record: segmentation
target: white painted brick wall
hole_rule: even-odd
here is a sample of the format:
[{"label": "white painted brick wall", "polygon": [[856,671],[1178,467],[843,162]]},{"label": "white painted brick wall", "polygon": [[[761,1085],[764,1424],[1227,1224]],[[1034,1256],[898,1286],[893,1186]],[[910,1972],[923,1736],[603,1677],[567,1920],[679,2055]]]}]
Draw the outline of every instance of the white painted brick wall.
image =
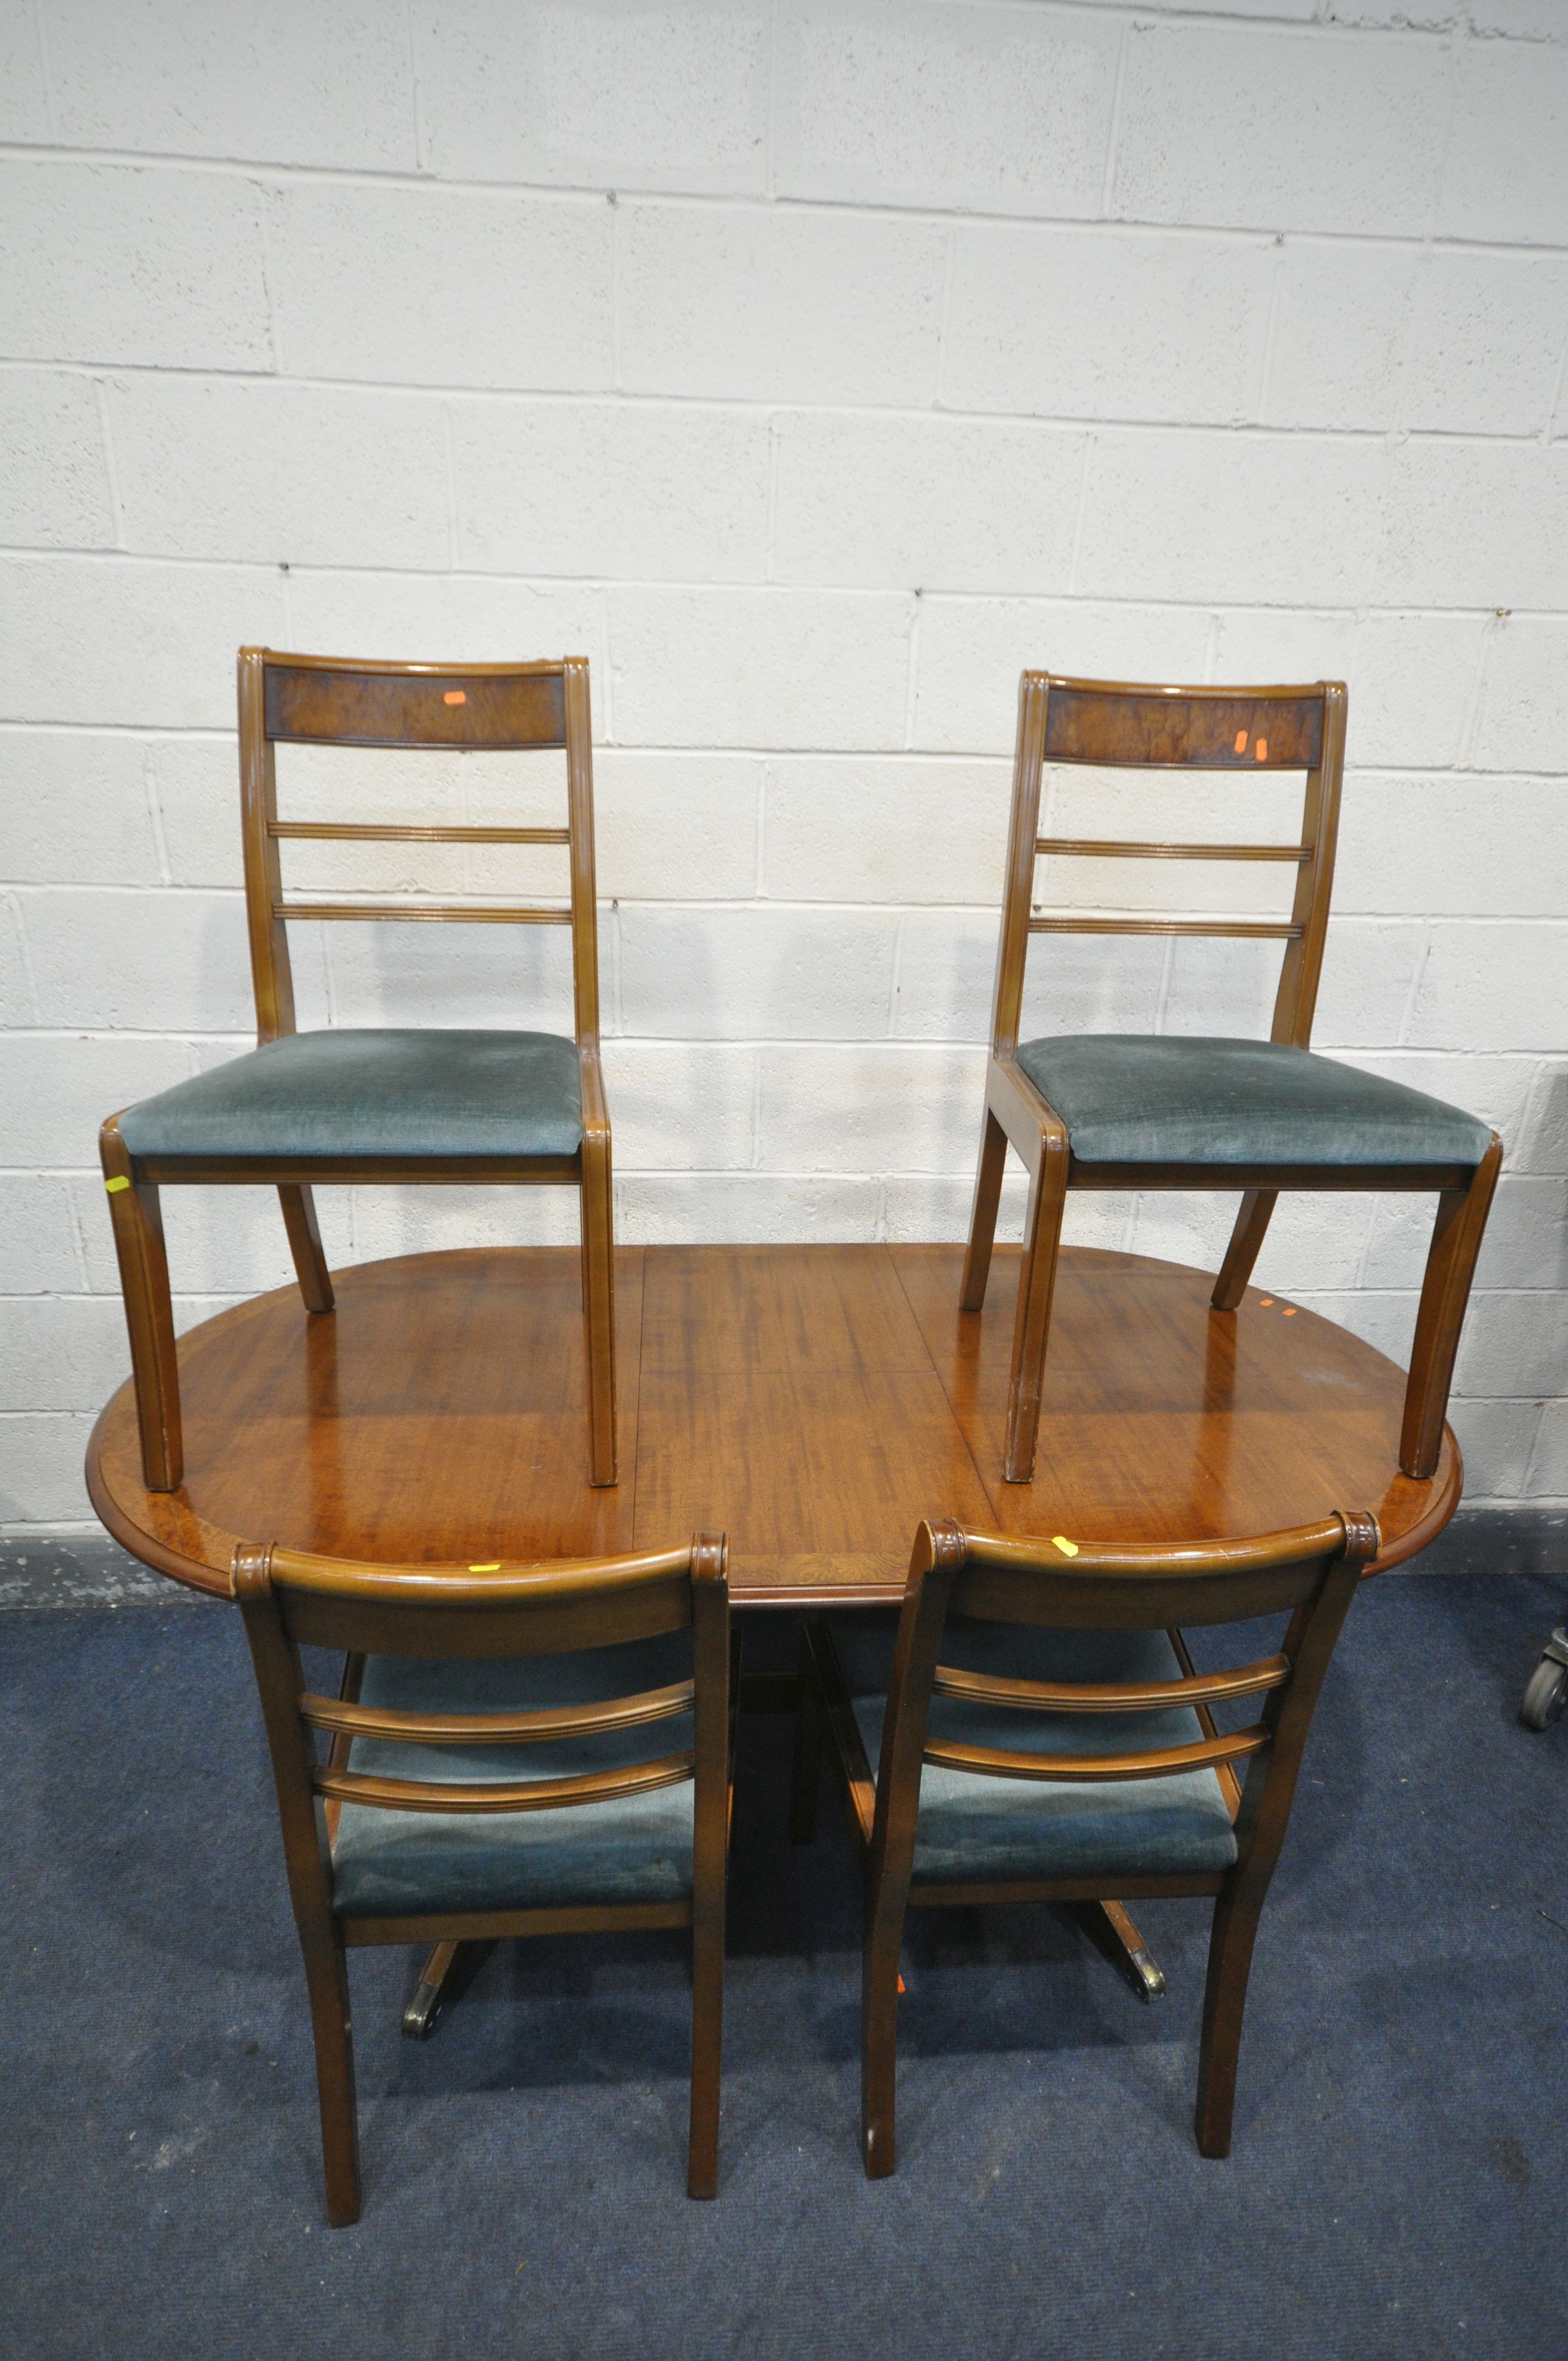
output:
[{"label": "white painted brick wall", "polygon": [[[1347,678],[1352,709],[1340,875],[1316,1038],[1324,1049],[1475,1109],[1509,1144],[1453,1402],[1475,1498],[1568,1500],[1568,11],[1552,0],[429,0],[409,14],[352,0],[285,0],[263,20],[184,0],[14,0],[0,35],[0,1525],[80,1520],[85,1435],[126,1359],[93,1137],[104,1114],[246,1047],[249,1022],[235,774],[233,651],[243,641],[412,657],[587,653],[594,668],[606,1049],[626,1239],[956,1237],[966,1222],[992,980],[1017,673],[1025,664],[1136,678]],[[551,935],[300,928],[295,958],[307,1022],[566,1022],[565,944]],[[1266,1022],[1276,955],[1260,945],[1044,939],[1034,948],[1029,1029],[1253,1029]],[[1401,1356],[1409,1350],[1428,1209],[1361,1197],[1283,1202],[1259,1274]],[[334,1260],[483,1239],[569,1240],[567,1191],[322,1191]],[[280,1224],[267,1191],[169,1193],[180,1323],[288,1277]],[[1229,1225],[1227,1202],[1126,1196],[1075,1200],[1069,1236],[1212,1263]],[[540,775],[433,756],[390,772],[397,812],[540,810]],[[1114,792],[1084,776],[1052,784],[1053,823],[1097,834],[1161,825],[1178,785]],[[364,881],[485,895],[524,874],[516,854],[422,855],[367,859]],[[1216,887],[1091,865],[1041,873],[1051,896],[1204,908]],[[365,805],[379,766],[289,758],[282,790],[302,815]],[[1189,786],[1179,828],[1223,832],[1234,790]],[[340,855],[301,846],[291,877],[345,883]],[[1245,877],[1235,906],[1269,907],[1277,879]]]}]

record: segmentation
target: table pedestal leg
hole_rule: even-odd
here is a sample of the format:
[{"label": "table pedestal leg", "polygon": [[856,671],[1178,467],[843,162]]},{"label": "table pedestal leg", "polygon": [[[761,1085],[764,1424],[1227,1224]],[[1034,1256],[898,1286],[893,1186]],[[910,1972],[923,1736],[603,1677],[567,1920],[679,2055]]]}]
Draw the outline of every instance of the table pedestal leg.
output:
[{"label": "table pedestal leg", "polygon": [[1150,2003],[1166,1994],[1167,1981],[1126,1909],[1116,1901],[1101,1901],[1082,1905],[1083,1922],[1099,1948],[1122,1970],[1142,2000]]},{"label": "table pedestal leg", "polygon": [[433,1945],[425,1961],[416,1991],[404,2011],[400,2027],[406,2037],[423,2040],[430,2037],[444,2007],[464,1990],[493,1947],[491,1942],[444,1940]]}]

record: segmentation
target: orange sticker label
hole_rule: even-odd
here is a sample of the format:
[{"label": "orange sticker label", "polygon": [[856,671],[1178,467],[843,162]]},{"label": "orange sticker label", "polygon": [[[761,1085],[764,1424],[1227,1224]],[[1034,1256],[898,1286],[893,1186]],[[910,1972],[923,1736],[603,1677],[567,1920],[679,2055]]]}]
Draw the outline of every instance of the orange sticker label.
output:
[{"label": "orange sticker label", "polygon": [[1266,738],[1261,736],[1255,741],[1255,759],[1261,763],[1266,762],[1268,753],[1268,746]]},{"label": "orange sticker label", "polygon": [[1272,1297],[1260,1297],[1259,1301],[1262,1307],[1266,1308],[1272,1306],[1274,1300]]},{"label": "orange sticker label", "polygon": [[1247,731],[1244,729],[1236,733],[1234,750],[1236,754],[1241,755],[1245,753],[1247,746]]},{"label": "orange sticker label", "polygon": [[449,690],[444,693],[444,703],[449,707],[463,706],[466,701],[466,692],[459,690]]},{"label": "orange sticker label", "polygon": [[1290,1307],[1287,1306],[1282,1308],[1282,1316],[1288,1317],[1296,1316],[1296,1307]]}]

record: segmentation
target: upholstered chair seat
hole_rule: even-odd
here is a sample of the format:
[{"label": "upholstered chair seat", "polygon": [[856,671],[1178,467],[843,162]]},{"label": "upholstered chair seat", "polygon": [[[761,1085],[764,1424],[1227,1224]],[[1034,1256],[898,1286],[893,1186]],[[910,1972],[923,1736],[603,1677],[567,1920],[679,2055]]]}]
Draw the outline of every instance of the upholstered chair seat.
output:
[{"label": "upholstered chair seat", "polygon": [[1475,1116],[1421,1093],[1310,1051],[1270,1041],[1203,1036],[1075,1035],[1035,1039],[1018,1046],[1015,1061],[1067,1125],[1071,1154],[1079,1163],[1190,1163],[1208,1165],[1478,1165],[1490,1146],[1491,1128]]},{"label": "upholstered chair seat", "polygon": [[336,1028],[287,1035],[125,1110],[118,1127],[132,1157],[376,1158],[575,1156],[582,1142],[578,1050],[571,1038],[536,1031]]},{"label": "upholstered chair seat", "polygon": [[[451,1816],[344,1804],[334,1847],[334,1907],[352,1916],[367,1916],[678,1902],[693,1888],[694,1786],[688,1782],[566,1808]],[[359,1701],[365,1708],[399,1712],[491,1715],[593,1701],[657,1689],[689,1676],[690,1645],[681,1635],[544,1659],[367,1658]],[[689,1710],[652,1725],[589,1733],[527,1746],[473,1743],[440,1747],[375,1738],[355,1739],[346,1767],[378,1778],[472,1784],[580,1777],[692,1750],[695,1720]]]}]

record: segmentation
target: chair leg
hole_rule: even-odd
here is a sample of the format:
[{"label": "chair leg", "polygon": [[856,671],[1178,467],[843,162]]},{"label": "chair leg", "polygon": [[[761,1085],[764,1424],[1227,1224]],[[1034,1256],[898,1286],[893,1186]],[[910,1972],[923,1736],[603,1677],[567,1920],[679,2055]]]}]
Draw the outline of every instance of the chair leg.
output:
[{"label": "chair leg", "polygon": [[892,2176],[896,2163],[895,2132],[896,2037],[899,1967],[903,1914],[882,1916],[869,1911],[862,1966],[862,2159],[868,2179]]},{"label": "chair leg", "polygon": [[601,1147],[585,1138],[582,1154],[581,1210],[583,1286],[589,1401],[591,1486],[612,1486],[617,1480],[616,1389],[613,1279],[613,1226],[611,1180],[608,1139]]},{"label": "chair leg", "polygon": [[1007,1148],[1006,1134],[992,1112],[986,1108],[972,1207],[970,1230],[962,1279],[960,1301],[962,1309],[976,1312],[982,1308],[986,1291]]},{"label": "chair leg", "polygon": [[1054,1287],[1065,1202],[1069,1159],[1066,1142],[1046,1137],[1042,1142],[1039,1164],[1031,1182],[1015,1318],[1003,1473],[1007,1482],[1026,1483],[1032,1479]]},{"label": "chair leg", "polygon": [[722,1903],[716,1910],[696,1912],[693,1929],[693,2021],[687,2194],[695,2199],[711,2199],[717,2196],[720,2101],[725,1927]]},{"label": "chair leg", "polygon": [[1223,2158],[1231,2154],[1233,2113],[1239,2049],[1251,1962],[1263,1897],[1223,1894],[1216,1902],[1211,1938],[1201,2032],[1195,2125],[1199,2151],[1208,2158]]},{"label": "chair leg", "polygon": [[790,1839],[796,1845],[810,1843],[817,1829],[825,1744],[825,1725],[818,1686],[803,1632],[801,1645],[800,1697],[796,1718],[791,1796]]},{"label": "chair leg", "polygon": [[308,1938],[301,1932],[310,1996],[321,2120],[328,2223],[342,2227],[359,2219],[360,2202],[356,2107],[350,1998],[345,1950],[329,1932]]},{"label": "chair leg", "polygon": [[308,1185],[280,1185],[278,1192],[294,1266],[305,1307],[313,1313],[327,1313],[334,1309],[334,1296],[323,1246],[312,1191]]},{"label": "chair leg", "polygon": [[1500,1167],[1502,1144],[1496,1137],[1467,1187],[1441,1192],[1420,1303],[1400,1438],[1399,1465],[1403,1475],[1417,1480],[1430,1479],[1438,1464],[1455,1357],[1475,1266]]},{"label": "chair leg", "polygon": [[1277,1199],[1277,1191],[1252,1190],[1244,1193],[1236,1222],[1211,1297],[1212,1308],[1230,1312],[1238,1307],[1262,1246]]},{"label": "chair leg", "polygon": [[182,1482],[182,1437],[178,1367],[169,1275],[158,1187],[134,1180],[127,1153],[112,1124],[104,1126],[100,1142],[128,1334],[145,1484],[149,1491],[174,1491]]}]

